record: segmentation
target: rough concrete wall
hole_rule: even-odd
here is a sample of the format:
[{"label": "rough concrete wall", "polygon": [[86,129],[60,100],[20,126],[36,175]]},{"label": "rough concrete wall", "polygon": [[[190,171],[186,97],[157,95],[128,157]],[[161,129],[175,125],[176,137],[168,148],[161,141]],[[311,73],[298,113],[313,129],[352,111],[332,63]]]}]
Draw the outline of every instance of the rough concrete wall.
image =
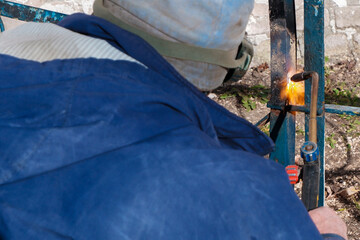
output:
[{"label": "rough concrete wall", "polygon": [[[325,2],[324,20],[325,24],[325,55],[331,58],[341,58],[345,56],[355,58],[359,61],[360,53],[360,0],[329,0]],[[270,51],[268,4],[268,0],[255,0],[255,5],[254,10],[250,18],[247,29],[248,37],[255,47],[255,52],[254,65],[269,61]],[[298,40],[299,44],[298,57],[302,59],[304,52],[303,48],[304,44],[303,36],[304,34],[304,12],[303,1],[296,0],[296,15]]]},{"label": "rough concrete wall", "polygon": [[[351,56],[358,59],[360,55],[360,0],[325,0],[325,55],[334,58],[346,56]],[[269,23],[268,4],[268,0],[255,0],[255,5],[254,10],[249,20],[247,29],[248,37],[255,47],[255,55],[253,65],[257,65],[265,62],[269,62],[270,54]],[[20,3],[69,14],[77,12],[91,13],[93,0],[12,0]],[[298,29],[299,48],[298,57],[303,57],[303,34],[304,26],[303,21],[304,17],[302,0],[296,0],[297,29]],[[7,30],[21,23],[17,21],[5,18],[4,22]]]}]

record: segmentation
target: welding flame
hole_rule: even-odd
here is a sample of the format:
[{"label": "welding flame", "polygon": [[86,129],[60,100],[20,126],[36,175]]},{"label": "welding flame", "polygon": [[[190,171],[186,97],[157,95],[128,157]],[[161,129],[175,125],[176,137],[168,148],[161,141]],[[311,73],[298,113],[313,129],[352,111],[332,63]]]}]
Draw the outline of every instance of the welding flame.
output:
[{"label": "welding flame", "polygon": [[293,105],[304,105],[304,100],[305,92],[304,81],[299,82],[295,82],[291,81],[291,77],[297,72],[294,71],[289,71],[285,85],[282,89],[281,94],[282,99],[283,99],[287,100],[288,104]]}]

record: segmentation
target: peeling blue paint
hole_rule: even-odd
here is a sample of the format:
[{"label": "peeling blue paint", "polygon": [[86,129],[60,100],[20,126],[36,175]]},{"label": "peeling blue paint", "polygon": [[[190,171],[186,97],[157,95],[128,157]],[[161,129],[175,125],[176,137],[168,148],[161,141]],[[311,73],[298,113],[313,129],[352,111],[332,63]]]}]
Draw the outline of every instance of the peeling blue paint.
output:
[{"label": "peeling blue paint", "polygon": [[360,116],[360,109],[359,107],[345,106],[341,105],[325,104],[325,111],[329,113],[342,114],[350,115],[355,116]]},{"label": "peeling blue paint", "polygon": [[318,7],[320,6],[314,5],[313,4],[314,10],[314,14],[317,18],[319,12],[318,11]]},{"label": "peeling blue paint", "polygon": [[[0,0],[0,15],[3,16],[16,19],[23,21],[30,22],[45,22],[56,23],[63,19],[63,18],[68,15],[60,13],[39,8],[29,6],[21,4],[8,1]],[[1,31],[5,30],[4,26],[0,20],[0,25]]]}]

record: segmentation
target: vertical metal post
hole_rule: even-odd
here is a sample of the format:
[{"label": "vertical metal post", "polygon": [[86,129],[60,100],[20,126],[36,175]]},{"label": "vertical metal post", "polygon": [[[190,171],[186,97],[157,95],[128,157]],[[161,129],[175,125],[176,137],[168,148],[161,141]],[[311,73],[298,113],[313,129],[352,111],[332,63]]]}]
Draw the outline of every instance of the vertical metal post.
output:
[{"label": "vertical metal post", "polygon": [[[321,0],[305,0],[304,5],[304,31],[305,53],[305,71],[314,71],[318,73],[319,77],[318,107],[318,109],[324,109],[324,88],[325,84],[324,77],[324,2]],[[318,146],[320,154],[320,176],[319,199],[319,206],[324,206],[324,194],[325,168],[324,170],[325,154],[324,148],[325,140],[325,121],[324,110],[322,115],[317,117],[317,132]],[[308,80],[305,84],[305,104],[310,107],[311,96],[311,84]],[[305,119],[306,140],[308,140],[309,124],[309,114],[305,114]]]},{"label": "vertical metal post", "polygon": [[[270,27],[271,49],[271,95],[270,106],[279,106],[285,108],[285,100],[281,98],[281,90],[285,87],[288,80],[288,73],[291,71],[296,71],[296,35],[295,12],[294,0],[269,0]],[[284,110],[271,109],[270,118],[270,135],[276,144],[275,151],[271,153],[270,158],[284,165],[293,165],[295,160],[295,114]]]}]

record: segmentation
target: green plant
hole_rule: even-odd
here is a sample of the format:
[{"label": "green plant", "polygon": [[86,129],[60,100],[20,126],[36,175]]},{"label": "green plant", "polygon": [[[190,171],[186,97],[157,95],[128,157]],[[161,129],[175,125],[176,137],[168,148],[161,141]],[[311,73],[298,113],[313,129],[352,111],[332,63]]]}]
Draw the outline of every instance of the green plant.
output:
[{"label": "green plant", "polygon": [[325,78],[327,78],[330,74],[331,70],[329,66],[327,66],[327,64],[329,61],[329,57],[327,56],[325,56],[324,62],[325,62],[324,66],[324,70]]},{"label": "green plant", "polygon": [[225,99],[233,97],[237,96],[235,95],[237,94],[228,93],[225,93],[221,94],[219,98],[221,99]]},{"label": "green plant", "polygon": [[260,126],[260,130],[266,134],[268,136],[270,136],[270,133],[269,124],[267,124],[265,125],[261,127]]},{"label": "green plant", "polygon": [[327,91],[326,99],[326,103],[355,106],[360,106],[360,100],[357,96],[357,94],[355,88],[349,89],[345,89],[346,83],[342,82],[339,87],[333,88],[329,91]]},{"label": "green plant", "polygon": [[255,86],[247,87],[249,86],[244,86],[236,88],[235,87],[223,93],[219,96],[220,99],[237,98],[241,105],[248,111],[256,109],[256,102],[259,102],[265,105],[268,101],[270,90],[269,88],[262,85],[253,85]]},{"label": "green plant", "polygon": [[351,144],[348,143],[346,146],[348,151],[351,151]]},{"label": "green plant", "polygon": [[354,202],[357,209],[360,210],[360,201],[356,201]]},{"label": "green plant", "polygon": [[252,96],[242,95],[242,97],[241,102],[243,106],[244,106],[247,111],[254,110],[256,107],[256,102],[254,101]]},{"label": "green plant", "polygon": [[326,140],[329,144],[332,149],[334,149],[337,142],[334,138],[335,134],[333,133],[328,137],[327,136]]},{"label": "green plant", "polygon": [[268,96],[269,98],[270,91],[269,89],[262,85],[256,85],[252,87],[251,86],[251,90],[253,90],[256,95],[256,96],[260,102],[264,104],[268,102],[269,101]]},{"label": "green plant", "polygon": [[339,117],[343,119],[348,120],[348,121],[353,119],[355,117],[350,115],[344,114],[340,114]]},{"label": "green plant", "polygon": [[305,136],[305,131],[304,130],[297,127],[296,129],[296,133],[301,135]]},{"label": "green plant", "polygon": [[341,124],[341,127],[344,127],[347,134],[348,133],[356,133],[354,134],[359,135],[359,132],[357,131],[359,124],[360,126],[360,121],[358,116],[349,115],[343,114],[339,115],[339,117],[344,120],[346,120],[346,122]]},{"label": "green plant", "polygon": [[360,126],[360,121],[356,119],[355,118],[354,124],[358,126],[359,124]]}]

